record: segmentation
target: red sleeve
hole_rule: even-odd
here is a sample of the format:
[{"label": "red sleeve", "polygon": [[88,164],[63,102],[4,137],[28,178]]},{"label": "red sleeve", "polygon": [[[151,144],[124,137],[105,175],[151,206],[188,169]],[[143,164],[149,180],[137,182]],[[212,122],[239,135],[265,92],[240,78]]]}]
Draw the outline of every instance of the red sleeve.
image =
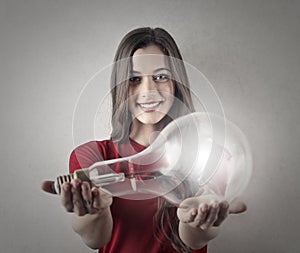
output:
[{"label": "red sleeve", "polygon": [[72,173],[76,170],[84,168],[87,168],[93,164],[93,163],[104,160],[106,155],[105,142],[102,142],[92,141],[90,142],[89,142],[79,146],[73,150],[70,156],[69,163],[69,172]]}]

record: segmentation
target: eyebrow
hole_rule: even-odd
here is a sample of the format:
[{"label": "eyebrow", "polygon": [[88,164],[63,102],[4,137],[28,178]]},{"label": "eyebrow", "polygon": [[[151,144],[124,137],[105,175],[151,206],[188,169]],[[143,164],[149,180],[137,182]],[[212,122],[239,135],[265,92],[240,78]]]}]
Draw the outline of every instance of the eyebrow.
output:
[{"label": "eyebrow", "polygon": [[[171,70],[167,68],[163,67],[161,68],[156,69],[152,72],[154,73],[158,72],[162,70],[168,70],[166,71],[171,72]],[[132,73],[140,74],[142,73],[136,70],[133,70],[129,72]]]}]

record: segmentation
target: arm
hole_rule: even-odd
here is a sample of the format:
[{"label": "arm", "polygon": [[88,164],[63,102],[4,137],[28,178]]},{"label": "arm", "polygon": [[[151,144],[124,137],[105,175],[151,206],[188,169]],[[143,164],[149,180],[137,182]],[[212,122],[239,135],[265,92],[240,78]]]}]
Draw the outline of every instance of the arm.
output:
[{"label": "arm", "polygon": [[[70,184],[66,184],[66,191],[63,192],[61,200],[63,205],[68,212],[73,212],[74,214],[72,218],[72,228],[82,239],[84,243],[92,249],[96,249],[100,248],[109,242],[111,237],[113,223],[110,206],[112,202],[112,197],[101,189],[95,187],[91,189],[90,185],[88,183],[75,180]],[[69,165],[70,173],[74,173],[75,170],[89,167],[92,163],[99,161],[104,160],[104,154],[107,146],[103,142],[97,143],[99,142],[92,141],[76,148],[70,155]]]},{"label": "arm", "polygon": [[[93,249],[97,249],[100,248],[109,242],[111,237],[113,222],[110,210],[110,206],[112,202],[112,196],[100,189],[93,187],[91,190],[89,183],[85,182],[81,182],[77,178],[70,183],[63,184],[61,194],[61,203],[68,213],[69,212],[74,213],[72,223],[73,230],[80,236],[86,245]],[[43,190],[49,193],[55,194],[51,186],[54,183],[50,181],[45,181],[42,185]]]},{"label": "arm", "polygon": [[180,222],[179,225],[179,235],[181,240],[188,246],[193,249],[200,249],[204,247],[207,243],[218,235],[219,231],[218,227],[213,227],[207,230],[203,230],[199,228],[195,228],[190,226],[190,225]]},{"label": "arm", "polygon": [[95,188],[90,189],[89,184],[85,182],[81,183],[79,180],[75,180],[71,186],[71,191],[66,191],[62,196],[62,202],[68,211],[74,212],[72,223],[73,230],[80,236],[86,245],[93,249],[97,249],[100,248],[109,242],[111,237],[113,222],[110,209],[110,206],[112,202],[112,197],[108,194],[99,189]]},{"label": "arm", "polygon": [[227,202],[218,200],[217,195],[208,194],[207,195],[203,195],[186,199],[180,205],[177,211],[177,214],[180,221],[179,224],[179,235],[181,239],[185,244],[193,249],[199,249],[205,246],[208,242],[216,237],[219,233],[219,229],[218,224],[222,223],[217,220],[224,220],[227,215],[229,206]]},{"label": "arm", "polygon": [[98,249],[107,244],[110,240],[112,229],[112,223],[113,225],[111,214],[109,208],[107,208],[100,213],[92,214],[88,214],[84,216],[80,216],[74,215],[72,223],[73,230],[78,234],[79,234],[82,239],[87,246],[93,249]]}]

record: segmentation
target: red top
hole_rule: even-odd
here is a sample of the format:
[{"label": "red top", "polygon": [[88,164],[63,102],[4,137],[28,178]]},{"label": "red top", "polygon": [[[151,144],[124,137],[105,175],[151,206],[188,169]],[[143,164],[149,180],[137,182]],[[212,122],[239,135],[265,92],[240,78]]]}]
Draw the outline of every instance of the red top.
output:
[{"label": "red top", "polygon": [[[157,210],[158,204],[158,197],[144,200],[132,200],[115,197],[114,198],[111,209],[113,220],[113,230],[111,239],[109,243],[99,250],[99,253],[175,253],[177,252],[165,238],[161,234],[158,239],[154,236],[153,227],[153,218]],[[142,151],[145,147],[131,140],[130,143],[124,144],[113,143],[110,139],[104,141],[91,141],[76,148],[71,154],[69,164],[70,173],[72,173],[76,170],[88,167],[94,163],[103,160],[108,160],[128,156]],[[207,248],[206,246],[200,250],[194,250],[193,253],[207,253]]]}]

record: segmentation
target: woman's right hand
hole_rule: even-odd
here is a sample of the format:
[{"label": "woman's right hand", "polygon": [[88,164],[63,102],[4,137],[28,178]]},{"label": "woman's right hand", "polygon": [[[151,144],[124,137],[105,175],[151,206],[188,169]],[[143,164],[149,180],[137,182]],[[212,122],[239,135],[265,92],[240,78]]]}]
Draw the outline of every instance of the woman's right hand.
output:
[{"label": "woman's right hand", "polygon": [[[93,214],[100,213],[112,204],[112,196],[107,192],[100,188],[94,187],[91,188],[90,184],[87,182],[82,182],[78,179],[74,179],[69,183],[64,183],[61,187],[61,195],[60,193],[61,202],[66,211],[77,214],[79,216],[83,216],[87,214]],[[55,193],[51,189],[51,185],[54,182],[48,181],[44,181],[42,185],[43,190],[50,193]]]}]

